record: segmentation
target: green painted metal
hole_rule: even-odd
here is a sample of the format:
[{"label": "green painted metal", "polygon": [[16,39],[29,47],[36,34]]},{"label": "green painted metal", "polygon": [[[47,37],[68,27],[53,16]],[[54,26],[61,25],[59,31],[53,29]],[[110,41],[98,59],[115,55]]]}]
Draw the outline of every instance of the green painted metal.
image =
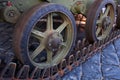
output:
[{"label": "green painted metal", "polygon": [[17,9],[21,12],[23,12],[35,5],[40,3],[42,1],[38,0],[11,0],[11,1]]},{"label": "green painted metal", "polygon": [[77,1],[76,0],[75,5],[74,3],[70,9],[74,14],[79,14],[80,13],[86,15],[87,11],[90,6],[95,0],[82,0],[80,1],[81,0]]},{"label": "green painted metal", "polygon": [[75,14],[82,13],[82,14],[86,14],[87,8],[96,0],[68,0],[70,1],[66,0],[49,0],[49,2],[56,3],[60,4],[65,6]]},{"label": "green painted metal", "polygon": [[1,1],[0,6],[0,14],[1,12],[0,16],[0,20],[2,21],[6,21],[10,23],[16,23],[18,19],[21,14],[29,9],[35,5],[36,5],[42,2],[42,0],[1,0],[0,3]]},{"label": "green painted metal", "polygon": [[43,2],[40,0],[0,0],[1,4],[0,2],[0,8],[8,6],[6,4],[9,2],[13,4],[11,5],[15,7],[19,10],[18,11],[22,12],[30,8],[35,5],[41,3],[39,2]]},{"label": "green painted metal", "polygon": [[[43,2],[57,3],[62,5],[68,8],[73,14],[77,14],[82,13],[83,15],[87,15],[86,14],[89,8],[95,0],[0,0],[0,14],[1,12],[0,17],[0,21],[6,21],[12,23],[16,23],[18,18],[19,18],[20,14],[24,13],[26,11],[35,5],[36,5]],[[120,0],[114,0],[116,4],[120,3]]]}]

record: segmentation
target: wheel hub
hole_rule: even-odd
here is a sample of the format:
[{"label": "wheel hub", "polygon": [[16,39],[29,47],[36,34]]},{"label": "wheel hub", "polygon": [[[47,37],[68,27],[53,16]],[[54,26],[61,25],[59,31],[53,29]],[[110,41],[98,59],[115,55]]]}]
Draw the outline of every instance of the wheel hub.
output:
[{"label": "wheel hub", "polygon": [[61,34],[57,32],[54,32],[48,36],[48,40],[47,45],[46,45],[49,50],[53,52],[58,51],[61,47],[63,42],[63,38]]},{"label": "wheel hub", "polygon": [[111,23],[111,19],[108,15],[107,17],[103,18],[102,22],[102,26],[104,30],[106,30],[108,26],[109,27]]}]

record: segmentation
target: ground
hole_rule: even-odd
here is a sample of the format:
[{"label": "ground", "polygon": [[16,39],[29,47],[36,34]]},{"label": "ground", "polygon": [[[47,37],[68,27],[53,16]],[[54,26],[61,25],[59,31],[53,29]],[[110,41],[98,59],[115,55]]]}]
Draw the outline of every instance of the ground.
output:
[{"label": "ground", "polygon": [[118,39],[116,40],[110,44],[105,47],[105,48],[100,51],[98,51],[96,55],[95,55],[91,58],[81,65],[80,64],[77,68],[70,72],[61,79],[64,80],[120,80],[120,39]]}]

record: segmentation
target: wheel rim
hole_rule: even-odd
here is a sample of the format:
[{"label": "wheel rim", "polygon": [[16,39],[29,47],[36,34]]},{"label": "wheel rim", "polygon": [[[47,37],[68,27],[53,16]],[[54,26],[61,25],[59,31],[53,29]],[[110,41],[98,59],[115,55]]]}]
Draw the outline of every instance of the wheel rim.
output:
[{"label": "wheel rim", "polygon": [[108,37],[111,32],[112,31],[115,20],[115,10],[116,12],[115,4],[113,0],[107,0],[109,1],[103,0],[97,0],[92,4],[91,5],[89,9],[88,8],[87,18],[85,30],[86,32],[86,37],[89,42],[92,43],[96,41],[104,40],[107,36]]},{"label": "wheel rim", "polygon": [[115,15],[113,6],[109,4],[108,4],[104,6],[103,7],[99,13],[99,15],[96,22],[96,36],[98,40],[102,40],[108,36],[112,29],[114,21],[114,16],[115,18],[114,14]]},{"label": "wheel rim", "polygon": [[45,15],[40,19],[39,20],[34,26],[35,26],[32,31],[29,39],[28,48],[29,53],[28,55],[33,65],[38,66],[41,68],[49,67],[53,66],[57,64],[66,56],[70,49],[73,41],[73,31],[72,24],[68,17],[63,13],[57,12],[51,12],[46,15]]}]

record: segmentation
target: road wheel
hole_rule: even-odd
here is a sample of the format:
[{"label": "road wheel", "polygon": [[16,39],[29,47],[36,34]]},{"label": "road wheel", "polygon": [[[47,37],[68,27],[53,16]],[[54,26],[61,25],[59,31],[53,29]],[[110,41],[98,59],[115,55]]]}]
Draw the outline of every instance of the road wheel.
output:
[{"label": "road wheel", "polygon": [[102,40],[109,36],[109,34],[110,34],[113,27],[113,25],[115,21],[115,12],[116,8],[115,10],[115,5],[113,0],[96,0],[91,6],[89,10],[88,11],[87,17],[86,28],[86,36],[89,42],[92,43],[95,41]]},{"label": "road wheel", "polygon": [[50,67],[58,64],[64,58],[69,54],[72,49],[73,45],[74,47],[76,36],[76,26],[74,18],[70,11],[64,7],[58,4],[50,3],[45,3],[47,4],[38,5],[34,7],[27,12],[23,15],[21,20],[17,23],[14,35],[14,40],[13,42],[14,50],[18,59],[24,64],[28,64],[32,66],[36,66],[43,69],[44,68]]}]

